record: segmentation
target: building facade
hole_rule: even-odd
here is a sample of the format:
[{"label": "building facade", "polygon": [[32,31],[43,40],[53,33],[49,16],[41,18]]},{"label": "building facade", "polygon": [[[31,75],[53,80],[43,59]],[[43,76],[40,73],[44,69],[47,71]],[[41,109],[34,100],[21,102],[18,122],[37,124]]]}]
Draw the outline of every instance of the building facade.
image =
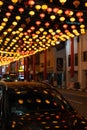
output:
[{"label": "building facade", "polygon": [[[69,39],[66,44],[66,84],[67,88],[69,88],[73,87],[75,83],[79,83],[79,85],[81,89],[86,89],[87,87],[87,32],[86,30],[86,34],[82,35],[78,37],[73,38],[73,44],[71,39]],[[72,66],[72,62],[73,60],[73,64]],[[73,54],[72,52],[73,49]],[[72,74],[73,72],[73,76]]]}]

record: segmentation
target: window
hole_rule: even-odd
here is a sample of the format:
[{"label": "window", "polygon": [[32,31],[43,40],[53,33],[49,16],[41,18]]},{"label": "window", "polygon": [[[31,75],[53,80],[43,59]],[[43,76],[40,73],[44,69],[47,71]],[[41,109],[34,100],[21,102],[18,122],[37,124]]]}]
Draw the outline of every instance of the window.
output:
[{"label": "window", "polygon": [[35,56],[36,61],[35,59],[36,65],[38,65],[40,64],[40,54],[38,52]]},{"label": "window", "polygon": [[59,95],[55,89],[54,89],[50,91],[50,89],[43,89],[45,88],[39,89],[37,88],[33,89],[29,88],[31,89],[24,90],[24,89],[20,91],[18,90],[14,91],[10,90],[10,92],[8,89],[8,103],[10,111],[13,114],[14,113],[18,115],[23,115],[24,113],[28,113],[32,111],[36,111],[47,110],[51,109],[52,110],[54,109],[60,112],[65,111],[67,109],[69,111],[71,111],[72,108],[71,107],[60,94]]},{"label": "window", "polygon": [[57,58],[57,71],[62,71],[63,69],[63,58]]},{"label": "window", "polygon": [[48,66],[50,66],[50,60],[48,60]]},{"label": "window", "polygon": [[78,54],[75,54],[75,66],[79,65],[78,64]]},{"label": "window", "polygon": [[83,61],[87,61],[87,51],[86,51],[84,52],[83,53]]},{"label": "window", "polygon": [[71,62],[70,64],[71,60],[71,56],[69,55],[68,55],[68,66],[70,66]]}]

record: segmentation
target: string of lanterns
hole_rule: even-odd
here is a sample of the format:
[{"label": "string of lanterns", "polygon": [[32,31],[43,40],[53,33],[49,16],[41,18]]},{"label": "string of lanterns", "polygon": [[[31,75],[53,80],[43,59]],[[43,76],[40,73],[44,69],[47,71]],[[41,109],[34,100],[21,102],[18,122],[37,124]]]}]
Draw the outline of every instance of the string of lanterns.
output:
[{"label": "string of lanterns", "polygon": [[[62,41],[64,41],[64,42],[71,37],[78,36],[85,33],[84,14],[84,12],[76,9],[75,11],[70,9],[64,8],[50,4],[50,3],[54,2],[53,0],[49,0],[49,4],[39,2],[39,0],[38,1],[32,0],[25,0],[27,1],[19,0],[12,0],[12,2],[9,0],[5,3],[5,2],[0,0],[1,11],[3,14],[3,18],[0,13],[0,17],[1,21],[0,30],[0,52],[1,62],[6,61],[6,63],[8,62],[12,62],[19,59],[20,58],[42,51],[49,48],[50,46],[54,46]],[[59,1],[63,7],[67,0],[63,1]],[[73,3],[74,7],[76,4],[75,2],[79,0],[74,0],[74,2]],[[74,8],[78,8],[80,2],[77,7]],[[4,7],[5,4],[5,8]]]}]

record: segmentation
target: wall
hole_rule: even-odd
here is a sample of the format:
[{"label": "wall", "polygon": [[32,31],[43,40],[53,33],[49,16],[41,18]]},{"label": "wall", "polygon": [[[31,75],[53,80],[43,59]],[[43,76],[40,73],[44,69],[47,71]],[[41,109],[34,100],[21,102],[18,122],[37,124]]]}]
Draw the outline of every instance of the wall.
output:
[{"label": "wall", "polygon": [[[82,89],[86,89],[87,87],[87,61],[83,61],[83,52],[86,51],[87,51],[87,32],[86,30],[86,34],[79,36],[79,41],[77,37],[74,38],[74,54],[77,53],[78,53],[78,64],[76,67],[74,64],[74,74],[76,73],[77,76],[74,75],[74,78],[73,82],[75,82],[77,80],[80,84],[80,88]],[[70,82],[72,81],[70,77],[70,73],[69,70],[70,72],[70,67],[68,65],[68,59],[69,61],[68,56],[69,55],[71,54],[71,47],[70,49],[71,44],[70,40],[71,39],[67,40],[66,49],[66,76],[67,88],[73,87],[74,86],[70,86]]]}]

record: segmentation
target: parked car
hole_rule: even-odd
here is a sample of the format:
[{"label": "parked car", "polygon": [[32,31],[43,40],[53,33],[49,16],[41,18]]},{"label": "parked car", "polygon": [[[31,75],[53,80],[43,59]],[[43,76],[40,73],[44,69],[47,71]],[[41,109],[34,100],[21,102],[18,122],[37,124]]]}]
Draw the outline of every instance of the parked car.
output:
[{"label": "parked car", "polygon": [[87,128],[87,120],[75,111],[65,98],[59,93],[57,89],[47,83],[41,82],[43,83],[37,82],[25,82],[21,81],[23,82],[0,82],[0,130],[86,130]]},{"label": "parked car", "polygon": [[10,73],[8,74],[3,74],[1,78],[2,82],[3,81],[9,82],[18,81],[18,75],[15,73]]}]

